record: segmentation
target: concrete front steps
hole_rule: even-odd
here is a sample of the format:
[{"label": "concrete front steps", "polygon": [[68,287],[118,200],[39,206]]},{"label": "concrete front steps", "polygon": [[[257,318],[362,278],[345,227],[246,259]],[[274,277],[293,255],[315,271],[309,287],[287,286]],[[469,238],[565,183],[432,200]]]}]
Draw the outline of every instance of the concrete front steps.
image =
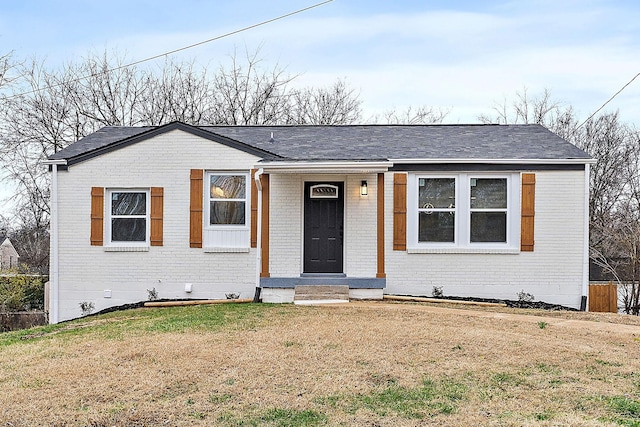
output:
[{"label": "concrete front steps", "polygon": [[345,303],[349,302],[349,285],[299,285],[295,287],[294,299],[293,300],[294,304],[303,305],[323,304],[334,303]]}]

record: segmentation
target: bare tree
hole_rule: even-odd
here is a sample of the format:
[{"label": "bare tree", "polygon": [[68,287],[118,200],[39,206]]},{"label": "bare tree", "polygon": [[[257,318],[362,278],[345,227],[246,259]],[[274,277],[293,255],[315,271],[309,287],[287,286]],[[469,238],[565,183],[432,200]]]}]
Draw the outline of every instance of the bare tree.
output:
[{"label": "bare tree", "polygon": [[196,70],[194,61],[178,63],[173,61],[166,61],[156,74],[153,70],[143,71],[141,79],[144,90],[141,95],[137,109],[141,122],[149,126],[159,125],[174,121],[178,121],[195,125],[206,123],[210,114],[213,90],[211,81],[207,78],[206,69]]},{"label": "bare tree", "polygon": [[430,124],[440,124],[450,112],[441,109],[437,109],[433,107],[423,106],[415,108],[410,106],[404,110],[399,111],[395,109],[388,110],[383,113],[381,117],[377,115],[371,118],[372,122],[387,124],[405,124],[409,125]]},{"label": "bare tree", "polygon": [[212,77],[211,109],[207,118],[208,122],[212,124],[247,125],[276,124],[286,123],[288,115],[290,92],[288,86],[295,77],[287,74],[277,64],[273,69],[265,70],[260,66],[262,61],[258,56],[258,51],[251,53],[246,51],[243,63],[236,54],[231,55],[231,67],[220,66],[217,73]]},{"label": "bare tree", "polygon": [[637,133],[627,125],[620,123],[618,113],[607,113],[587,121],[584,126],[570,135],[570,141],[597,159],[597,163],[591,167],[590,210],[590,219],[593,226],[602,226],[609,220],[608,215],[621,207],[629,196],[629,186],[633,177],[637,174],[638,160],[638,154]]},{"label": "bare tree", "polygon": [[352,124],[361,119],[361,102],[355,89],[349,88],[343,80],[338,80],[330,87],[311,87],[294,91],[291,97],[290,116],[287,120],[288,123],[297,124],[326,125],[337,125]]},{"label": "bare tree", "polygon": [[78,111],[79,116],[96,126],[132,126],[139,125],[141,121],[137,113],[137,107],[140,101],[141,94],[145,89],[142,85],[138,70],[135,66],[125,66],[125,58],[114,54],[111,58],[106,52],[99,56],[89,56],[82,63],[68,66],[62,75],[68,87],[71,99]]},{"label": "bare tree", "polygon": [[9,53],[0,54],[0,90],[10,85],[17,79],[20,77],[18,73],[17,76],[15,72],[18,65],[15,60],[13,52],[7,52]]},{"label": "bare tree", "polygon": [[502,103],[497,103],[492,109],[493,115],[481,114],[478,118],[482,123],[507,124],[549,124],[557,120],[565,111],[558,102],[552,99],[550,91],[546,89],[540,94],[532,97],[530,97],[526,87],[521,91],[516,92],[515,99],[509,103],[505,98]]},{"label": "bare tree", "polygon": [[359,118],[359,96],[339,80],[333,87],[293,90],[290,83],[295,79],[278,66],[268,67],[256,52],[246,52],[243,58],[233,53],[228,64],[221,64],[213,74],[205,67],[196,67],[195,62],[166,62],[156,69],[144,69],[127,65],[124,57],[113,54],[89,55],[80,62],[67,64],[58,69],[47,68],[43,62],[34,61],[24,64],[16,64],[9,53],[0,57],[0,163],[17,190],[13,197],[16,207],[15,221],[20,223],[18,228],[28,230],[33,238],[45,238],[49,214],[49,174],[41,164],[48,156],[104,126],[158,125],[177,120],[194,125],[215,124],[269,124],[308,123],[313,120],[318,123],[348,123]]},{"label": "bare tree", "polygon": [[583,149],[598,161],[590,169],[589,221],[590,225],[590,256],[593,262],[616,279],[620,288],[625,311],[636,315],[640,314],[640,133],[629,125],[621,123],[617,112],[605,113],[590,119],[580,126],[574,110],[553,100],[548,89],[538,96],[529,96],[526,90],[517,94],[512,104],[506,102],[493,108],[494,116],[479,116],[484,123],[535,123],[543,125],[570,142]]}]

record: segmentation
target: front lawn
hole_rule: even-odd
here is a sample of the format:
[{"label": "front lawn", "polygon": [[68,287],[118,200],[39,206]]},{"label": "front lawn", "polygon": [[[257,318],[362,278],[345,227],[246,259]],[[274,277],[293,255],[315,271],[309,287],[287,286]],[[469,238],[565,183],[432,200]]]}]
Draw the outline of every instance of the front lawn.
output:
[{"label": "front lawn", "polygon": [[551,313],[537,311],[501,310],[505,313],[526,314],[520,317],[479,315],[472,310],[452,310],[420,304],[352,303],[333,306],[310,307],[289,305],[239,304],[129,310],[84,318],[64,324],[0,334],[0,422],[4,425],[127,426],[160,425],[282,426],[334,426],[497,425],[501,426],[610,425],[640,426],[640,327],[621,325],[619,331],[601,328],[611,316],[581,315],[591,321],[566,320],[554,311],[553,317],[537,318]]}]

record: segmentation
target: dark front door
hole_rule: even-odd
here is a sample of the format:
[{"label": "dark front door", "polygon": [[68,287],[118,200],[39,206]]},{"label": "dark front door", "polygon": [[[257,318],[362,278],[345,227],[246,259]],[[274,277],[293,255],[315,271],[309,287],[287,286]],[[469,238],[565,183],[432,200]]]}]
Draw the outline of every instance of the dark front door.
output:
[{"label": "dark front door", "polygon": [[343,227],[344,205],[343,182],[306,182],[304,188],[304,273],[343,273]]}]

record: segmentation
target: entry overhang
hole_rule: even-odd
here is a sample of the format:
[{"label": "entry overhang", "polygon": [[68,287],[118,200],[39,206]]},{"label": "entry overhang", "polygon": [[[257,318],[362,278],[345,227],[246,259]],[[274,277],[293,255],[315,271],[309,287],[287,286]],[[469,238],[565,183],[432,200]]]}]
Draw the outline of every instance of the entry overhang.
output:
[{"label": "entry overhang", "polygon": [[307,173],[328,173],[351,174],[369,174],[386,172],[393,166],[393,162],[387,161],[320,161],[314,162],[310,161],[290,162],[292,161],[274,162],[268,161],[259,163],[255,166],[262,169],[266,174],[275,173],[290,173],[294,174]]}]

